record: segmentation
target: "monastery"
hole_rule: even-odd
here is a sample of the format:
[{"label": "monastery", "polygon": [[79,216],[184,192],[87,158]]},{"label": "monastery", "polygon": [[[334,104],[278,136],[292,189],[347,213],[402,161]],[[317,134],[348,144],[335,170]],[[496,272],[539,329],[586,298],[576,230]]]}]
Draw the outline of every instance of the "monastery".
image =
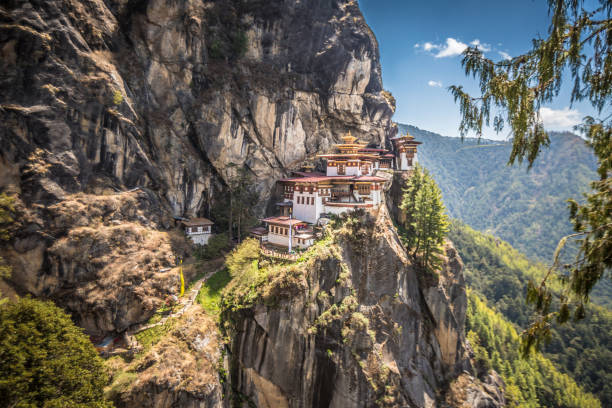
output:
[{"label": "monastery", "polygon": [[281,215],[262,219],[267,228],[260,227],[252,230],[252,235],[259,239],[261,243],[286,248],[290,252],[295,248],[306,248],[314,244],[314,235],[313,226],[319,224],[321,219],[333,214],[337,215],[360,208],[375,209],[383,202],[383,185],[386,179],[376,175],[378,171],[412,171],[417,160],[417,147],[420,143],[408,134],[392,139],[395,155],[384,149],[368,148],[366,143],[361,143],[349,133],[342,138],[343,143],[336,145],[336,153],[316,155],[326,161],[326,173],[321,173],[309,171],[295,172],[293,177],[279,180],[283,193],[283,201],[277,204]]}]

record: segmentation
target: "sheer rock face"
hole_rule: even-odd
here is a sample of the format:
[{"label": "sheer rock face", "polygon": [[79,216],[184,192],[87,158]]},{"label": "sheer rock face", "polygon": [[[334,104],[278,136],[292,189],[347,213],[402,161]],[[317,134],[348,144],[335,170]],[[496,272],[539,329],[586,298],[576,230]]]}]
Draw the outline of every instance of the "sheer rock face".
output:
[{"label": "sheer rock face", "polygon": [[[14,266],[12,282],[18,290],[54,298],[93,327],[112,332],[147,317],[145,313],[118,312],[117,317],[97,317],[77,302],[66,302],[71,296],[98,281],[106,264],[67,263],[57,248],[57,240],[69,239],[77,221],[66,217],[57,219],[47,209],[70,203],[76,193],[84,192],[93,197],[141,186],[150,196],[141,208],[155,207],[165,221],[146,225],[150,215],[130,221],[155,230],[169,228],[170,215],[209,215],[210,208],[232,174],[232,165],[245,166],[253,172],[261,199],[255,206],[263,213],[276,180],[317,152],[327,151],[347,129],[364,140],[383,144],[396,131],[390,120],[394,107],[383,95],[377,43],[354,1],[271,1],[67,0],[29,1],[8,0],[0,8],[0,191],[17,194],[18,224],[13,240],[0,251]],[[130,294],[136,281],[126,281],[123,293],[108,293],[106,307],[113,309],[150,309]],[[149,287],[140,299],[160,298],[168,293],[167,284]],[[72,242],[71,246],[86,259],[96,248]],[[83,215],[93,225],[96,212]]]},{"label": "sheer rock face", "polygon": [[[232,385],[259,407],[354,407],[387,406],[431,407],[443,405],[448,384],[464,371],[471,373],[472,369],[463,331],[467,303],[461,261],[455,249],[449,244],[445,247],[446,258],[437,283],[428,282],[418,276],[424,274],[414,267],[400,243],[386,210],[381,209],[375,224],[341,239],[339,258],[324,258],[305,273],[299,289],[286,296],[277,296],[275,305],[259,304],[232,316],[235,330],[231,349],[232,369]],[[476,384],[479,380],[471,379],[463,382],[459,391],[470,394],[463,399],[475,402],[464,406],[482,406],[485,397]],[[503,402],[488,398],[496,404],[485,406],[502,406]],[[342,275],[348,271],[348,280]]]}]

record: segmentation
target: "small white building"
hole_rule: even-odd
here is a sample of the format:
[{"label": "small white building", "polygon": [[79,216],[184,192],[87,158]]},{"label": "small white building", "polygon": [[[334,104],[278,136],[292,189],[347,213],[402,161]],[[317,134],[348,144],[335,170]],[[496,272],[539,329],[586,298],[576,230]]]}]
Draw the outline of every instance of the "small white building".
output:
[{"label": "small white building", "polygon": [[185,234],[192,240],[194,244],[201,245],[207,245],[209,240],[212,235],[212,228],[213,222],[205,218],[193,218],[187,221],[183,221],[182,223],[185,229]]},{"label": "small white building", "polygon": [[307,248],[314,244],[314,234],[312,228],[305,222],[301,220],[284,216],[266,218],[262,220],[268,226],[267,243],[273,245],[289,248],[289,242],[291,242],[291,248]]}]

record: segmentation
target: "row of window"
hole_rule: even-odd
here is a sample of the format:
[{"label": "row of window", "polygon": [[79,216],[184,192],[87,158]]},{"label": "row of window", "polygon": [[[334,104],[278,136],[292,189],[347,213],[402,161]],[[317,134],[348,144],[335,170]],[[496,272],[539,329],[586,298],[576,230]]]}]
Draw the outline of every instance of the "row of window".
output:
[{"label": "row of window", "polygon": [[298,196],[297,199],[297,204],[312,205],[316,204],[315,203],[315,197],[310,197]]},{"label": "row of window", "polygon": [[365,195],[369,195],[371,190],[370,187],[370,185],[358,185],[358,190],[359,194]]},{"label": "row of window", "polygon": [[210,226],[204,226],[206,227],[199,226],[197,227],[187,227],[187,232],[190,233],[210,233],[211,231],[211,230]]},{"label": "row of window", "polygon": [[360,163],[356,162],[328,162],[328,167],[344,166],[351,167],[358,167]]},{"label": "row of window", "polygon": [[289,229],[285,227],[281,227],[272,225],[270,227],[270,231],[275,234],[280,235],[285,235],[285,236],[289,234]]}]

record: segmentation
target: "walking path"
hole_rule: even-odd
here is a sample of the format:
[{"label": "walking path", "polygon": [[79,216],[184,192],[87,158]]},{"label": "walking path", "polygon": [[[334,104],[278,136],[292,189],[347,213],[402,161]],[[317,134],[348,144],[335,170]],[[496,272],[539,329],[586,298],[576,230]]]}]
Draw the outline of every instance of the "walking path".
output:
[{"label": "walking path", "polygon": [[182,316],[187,309],[193,305],[198,294],[204,282],[210,278],[210,277],[224,268],[222,265],[221,267],[210,272],[200,279],[194,282],[192,288],[187,295],[180,298],[178,302],[182,306],[180,310],[163,317],[159,322],[145,325],[137,325],[133,328],[128,330],[127,333],[130,336],[148,329],[165,324],[168,319]]}]

